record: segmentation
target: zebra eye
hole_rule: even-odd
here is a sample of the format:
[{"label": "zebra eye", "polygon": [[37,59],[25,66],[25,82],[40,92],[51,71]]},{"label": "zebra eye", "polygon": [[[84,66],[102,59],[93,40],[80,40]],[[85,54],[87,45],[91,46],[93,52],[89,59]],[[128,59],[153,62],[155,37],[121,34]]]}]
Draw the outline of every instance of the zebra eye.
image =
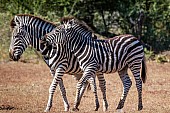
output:
[{"label": "zebra eye", "polygon": [[72,21],[69,21],[69,24],[72,25]]},{"label": "zebra eye", "polygon": [[57,32],[59,32],[59,30],[54,31]]}]

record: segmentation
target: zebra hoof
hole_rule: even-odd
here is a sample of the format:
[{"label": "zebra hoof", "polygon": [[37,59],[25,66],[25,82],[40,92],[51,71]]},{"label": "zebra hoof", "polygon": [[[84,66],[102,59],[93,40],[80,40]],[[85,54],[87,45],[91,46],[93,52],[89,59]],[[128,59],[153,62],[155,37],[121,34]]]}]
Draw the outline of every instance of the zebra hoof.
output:
[{"label": "zebra hoof", "polygon": [[51,110],[48,109],[44,110],[44,112],[51,112],[49,111]]},{"label": "zebra hoof", "polygon": [[103,110],[105,113],[108,109],[108,107],[104,107]]},{"label": "zebra hoof", "polygon": [[138,107],[138,111],[141,111],[143,108],[143,106],[141,105],[139,106]]},{"label": "zebra hoof", "polygon": [[50,112],[51,107],[47,107],[44,111],[45,112]]},{"label": "zebra hoof", "polygon": [[96,107],[94,111],[98,111],[98,107],[97,109]]},{"label": "zebra hoof", "polygon": [[103,110],[104,112],[108,110],[108,105],[107,102],[104,106],[103,104]]},{"label": "zebra hoof", "polygon": [[99,102],[97,102],[95,108],[95,110],[93,111],[98,111],[99,107],[100,107]]},{"label": "zebra hoof", "polygon": [[68,110],[69,112],[69,107],[68,107],[63,110],[67,112]]},{"label": "zebra hoof", "polygon": [[77,108],[73,108],[72,111],[79,111],[79,109]]},{"label": "zebra hoof", "polygon": [[96,107],[94,111],[98,111],[99,107]]},{"label": "zebra hoof", "polygon": [[69,111],[70,106],[69,105],[65,105],[67,106],[64,106],[64,111]]}]

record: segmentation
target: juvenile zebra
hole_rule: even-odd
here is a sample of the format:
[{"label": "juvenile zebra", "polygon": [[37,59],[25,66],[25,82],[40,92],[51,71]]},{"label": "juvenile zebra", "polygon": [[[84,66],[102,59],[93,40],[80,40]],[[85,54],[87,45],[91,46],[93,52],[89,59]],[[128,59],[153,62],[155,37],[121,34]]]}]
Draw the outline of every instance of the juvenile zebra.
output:
[{"label": "juvenile zebra", "polygon": [[[76,71],[73,69],[69,69],[72,67],[68,67],[68,64],[69,65],[73,65],[75,63],[79,63],[78,62],[76,58],[76,62],[74,62],[75,55],[74,57],[71,51],[65,51],[65,50],[62,45],[59,44],[55,45],[51,45],[50,43],[46,43],[45,39],[42,38],[41,41],[40,45],[41,51],[43,56],[48,59],[48,62],[50,62],[50,67],[54,69],[60,69],[60,72],[62,72],[62,71],[69,74],[75,74],[75,73],[79,75],[81,74],[81,76],[76,76],[78,79],[79,80],[82,76],[83,71]],[[99,86],[102,92],[103,98],[103,111],[107,111],[108,105],[106,97],[106,89],[105,84],[106,86],[105,80],[103,74],[104,73],[97,73],[97,77],[99,81]],[[58,83],[64,74],[63,73],[59,73],[55,75],[53,80],[50,87],[51,87],[49,91],[49,99],[50,101],[52,97],[53,98],[51,94],[53,94],[55,90]],[[93,92],[95,95],[95,111],[97,111],[99,107],[98,96],[97,97],[97,92],[93,90]],[[82,87],[83,87],[80,92],[80,93],[79,97],[81,101],[82,95],[83,94],[87,84],[87,82],[84,82]],[[57,76],[60,78],[56,79],[55,77]],[[90,83],[91,87],[93,87],[92,83]],[[47,105],[51,103],[49,101]],[[75,67],[73,68],[77,68],[75,64]],[[77,64],[78,67],[80,65],[78,64]],[[76,85],[79,86],[79,84]],[[80,109],[75,109],[78,110]],[[67,66],[68,68],[67,70]],[[80,104],[79,102],[78,104]],[[73,110],[75,110],[74,108]],[[71,63],[73,64],[70,64]],[[70,71],[71,70],[73,71]]]},{"label": "juvenile zebra", "polygon": [[[44,53],[43,46],[40,47],[40,41],[41,37],[50,32],[55,28],[56,28],[56,25],[52,23],[35,16],[29,15],[19,14],[21,15],[16,15],[12,20],[10,25],[13,31],[12,34],[10,46],[9,51],[9,55],[12,60],[17,61],[21,58],[20,57],[27,47],[30,45],[36,49],[38,51],[39,51],[45,55],[42,57],[50,69],[51,74],[54,78],[55,75],[65,74],[63,73],[73,74],[77,74],[74,76],[79,78],[78,79],[82,76],[82,72],[79,66],[79,64],[76,57],[71,53],[69,53],[69,62],[62,64],[64,63],[61,62],[66,60],[60,56],[62,56],[62,50],[58,45],[56,49],[61,51],[51,51],[54,59],[48,59],[52,57],[47,57],[45,53]],[[69,106],[68,101],[66,95],[65,87],[64,87],[62,79],[60,79],[59,86],[63,99],[65,111],[67,111],[69,110]],[[103,98],[105,103],[105,108],[107,111],[107,103],[105,91],[105,82],[103,74],[101,74],[98,76],[101,89],[104,96]],[[50,111],[50,109],[52,106],[52,98],[49,98],[45,112],[46,111]],[[51,93],[49,97],[53,97],[53,93],[54,93],[53,87],[50,87],[49,90],[50,94]],[[84,84],[84,89],[82,89],[82,91],[83,93],[86,86]],[[63,67],[65,70],[66,71],[61,70]],[[55,66],[56,66],[56,68],[52,68]],[[39,50],[42,49],[42,51]]]},{"label": "juvenile zebra", "polygon": [[[75,111],[78,108],[80,101],[79,95],[82,87],[82,84],[88,80],[92,82],[95,88],[95,76],[93,76],[97,73],[109,73],[118,72],[118,73],[123,84],[123,92],[116,110],[120,110],[124,107],[124,103],[132,83],[128,75],[127,70],[129,68],[133,74],[136,82],[136,85],[138,93],[138,110],[142,110],[143,107],[142,102],[142,80],[144,84],[146,80],[146,68],[143,47],[139,41],[134,36],[130,35],[122,35],[111,38],[113,39],[105,40],[96,40],[92,38],[92,32],[79,20],[75,18],[63,18],[62,20],[63,24],[62,25],[51,32],[45,35],[46,43],[51,44],[54,46],[57,45],[62,45],[66,52],[67,51],[72,51],[73,53],[77,58],[79,62],[81,68],[84,72],[82,77],[79,81],[79,84],[75,102],[74,107]],[[60,79],[62,77],[56,76],[56,80]],[[141,70],[141,78],[140,75],[140,68]]]}]

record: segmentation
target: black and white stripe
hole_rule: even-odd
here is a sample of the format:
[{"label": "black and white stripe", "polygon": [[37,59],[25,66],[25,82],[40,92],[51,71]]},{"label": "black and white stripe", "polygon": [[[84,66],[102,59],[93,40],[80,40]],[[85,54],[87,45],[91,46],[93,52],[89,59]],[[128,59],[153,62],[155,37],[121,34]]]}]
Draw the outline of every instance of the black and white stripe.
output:
[{"label": "black and white stripe", "polygon": [[[84,72],[82,78],[80,79],[78,89],[74,106],[75,109],[78,109],[78,106],[80,102],[80,98],[79,97],[83,83],[87,81],[87,80],[93,84],[94,92],[96,89],[95,79],[94,75],[97,73],[109,73],[118,72],[118,73],[123,84],[123,93],[118,105],[117,109],[122,109],[124,105],[125,100],[132,83],[128,75],[127,71],[128,67],[132,72],[135,78],[137,90],[138,90],[138,97],[139,101],[138,106],[138,110],[142,110],[143,107],[142,102],[142,79],[144,83],[145,82],[146,76],[145,64],[143,47],[139,41],[134,36],[130,35],[120,35],[108,40],[95,40],[91,38],[92,32],[78,20],[74,18],[72,19],[73,18],[69,19],[65,19],[63,23],[65,23],[64,24],[54,30],[50,33],[46,35],[46,40],[49,44],[50,43],[58,45],[58,44],[63,45],[64,48],[65,46],[66,51],[72,51],[75,56],[77,57],[81,68]],[[142,73],[140,78],[140,70],[142,67]]]},{"label": "black and white stripe", "polygon": [[[51,51],[49,53],[49,56],[47,56],[48,53],[45,53],[45,47],[43,47],[43,44],[40,44],[41,40],[40,40],[42,36],[43,36],[47,33],[51,32],[51,31],[57,26],[52,23],[44,20],[38,17],[37,17],[30,15],[17,15],[12,19],[11,24],[11,26],[13,30],[12,35],[10,47],[9,52],[10,57],[14,60],[17,61],[21,58],[20,57],[25,50],[28,46],[29,45],[33,46],[37,51],[42,50],[40,51],[43,55],[44,60],[49,67],[50,69],[51,74],[55,79],[55,75],[57,75],[61,76],[65,73],[72,74],[74,74],[77,79],[78,79],[82,76],[82,72],[80,68],[79,69],[79,64],[77,61],[76,57],[74,57],[71,53],[68,55],[71,55],[69,61],[68,60],[64,58],[62,53],[65,52],[58,46],[57,45],[57,49],[54,49]],[[65,111],[68,111],[69,109],[69,105],[67,100],[65,88],[63,84],[62,78],[60,78],[59,86],[60,88],[61,94],[63,98]],[[49,93],[49,98],[46,109],[45,111],[49,111],[52,105],[52,100],[53,94],[55,90],[56,84],[55,85],[53,84],[54,82],[52,82],[53,86],[52,84],[49,89],[50,95]],[[99,83],[102,84],[103,84],[104,81],[105,83],[103,74],[99,76]],[[102,90],[103,94],[105,95],[106,90]],[[104,98],[107,104],[106,97],[106,95]],[[59,50],[60,51],[55,51],[55,50]],[[52,80],[54,81],[56,79]],[[85,89],[84,87],[83,91]],[[105,89],[105,84],[104,87]]]}]

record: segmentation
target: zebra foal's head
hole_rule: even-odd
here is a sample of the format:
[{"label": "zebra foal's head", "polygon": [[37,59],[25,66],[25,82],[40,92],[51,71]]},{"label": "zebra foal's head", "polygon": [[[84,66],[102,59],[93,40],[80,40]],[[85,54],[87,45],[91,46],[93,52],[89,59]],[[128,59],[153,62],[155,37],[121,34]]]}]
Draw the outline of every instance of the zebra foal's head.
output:
[{"label": "zebra foal's head", "polygon": [[24,51],[30,43],[30,41],[28,37],[29,37],[29,34],[25,31],[25,27],[23,23],[21,22],[21,18],[17,16],[16,16],[12,19],[11,23],[12,33],[11,41],[9,49],[9,54],[10,58],[14,60],[14,61],[18,61],[20,58],[20,57]]},{"label": "zebra foal's head", "polygon": [[[62,49],[57,46],[56,42],[63,43],[65,42],[61,42],[61,40],[56,41],[57,37],[56,39],[56,34],[59,34],[61,29],[61,26],[59,26],[57,27],[49,33],[48,33],[41,37],[40,42],[40,50],[43,56],[45,56],[47,59],[52,51],[52,48],[56,53],[54,54],[59,54],[58,51],[61,51],[58,49]],[[64,37],[63,35],[62,37],[60,33],[60,35],[63,39]]]},{"label": "zebra foal's head", "polygon": [[65,26],[61,25],[59,26],[58,26],[53,30],[49,33],[47,33],[41,40],[43,41],[41,43],[48,45],[52,45],[55,46],[55,44],[64,44],[66,41],[66,33],[64,28],[63,27]]},{"label": "zebra foal's head", "polygon": [[46,41],[47,42],[53,45],[58,44],[64,44],[69,41],[72,37],[72,33],[73,33],[72,31],[75,26],[76,28],[77,22],[76,24],[77,20],[76,18],[63,18],[65,19],[61,19],[61,25],[57,26],[56,28],[49,33],[48,33],[44,36]]}]

